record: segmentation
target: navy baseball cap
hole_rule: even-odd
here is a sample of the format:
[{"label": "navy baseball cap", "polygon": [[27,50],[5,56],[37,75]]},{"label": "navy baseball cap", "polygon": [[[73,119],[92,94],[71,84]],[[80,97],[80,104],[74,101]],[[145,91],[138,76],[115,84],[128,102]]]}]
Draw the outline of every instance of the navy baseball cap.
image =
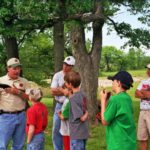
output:
[{"label": "navy baseball cap", "polygon": [[119,72],[113,76],[108,76],[109,81],[110,80],[114,80],[112,81],[116,80],[120,81],[122,84],[128,88],[133,87],[132,84],[133,84],[133,80],[132,76],[127,72],[125,71],[121,71]]}]

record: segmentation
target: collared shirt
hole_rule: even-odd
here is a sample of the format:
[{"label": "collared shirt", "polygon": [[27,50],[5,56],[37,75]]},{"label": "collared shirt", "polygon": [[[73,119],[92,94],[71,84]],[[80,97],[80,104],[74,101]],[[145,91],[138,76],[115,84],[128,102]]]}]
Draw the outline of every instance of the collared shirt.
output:
[{"label": "collared shirt", "polygon": [[[51,88],[55,88],[62,87],[64,83],[64,75],[63,71],[58,71],[60,72],[57,72],[54,76],[52,80],[51,87]],[[55,96],[55,100],[61,103],[63,103],[66,98],[65,96]]]},{"label": "collared shirt", "polygon": [[[5,92],[5,91],[6,90],[2,89],[0,91],[0,110],[13,112],[15,111],[19,111],[25,109],[25,100],[24,100],[20,97],[17,95],[16,95],[9,93]],[[17,87],[14,85],[17,85],[18,90],[19,88],[20,85],[20,89],[25,91],[29,86],[28,81],[24,78],[19,77],[19,78],[15,80],[11,79],[8,75],[4,75],[6,76],[0,77],[0,83],[9,85],[11,87]],[[15,84],[18,83],[20,84]]]}]

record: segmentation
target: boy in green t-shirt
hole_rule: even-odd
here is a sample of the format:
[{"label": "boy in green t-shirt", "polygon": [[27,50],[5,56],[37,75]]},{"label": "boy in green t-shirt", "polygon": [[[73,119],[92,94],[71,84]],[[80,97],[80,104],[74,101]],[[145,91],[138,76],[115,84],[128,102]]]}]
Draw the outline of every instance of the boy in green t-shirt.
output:
[{"label": "boy in green t-shirt", "polygon": [[130,96],[126,93],[126,90],[130,89],[131,86],[132,88],[133,81],[132,77],[128,72],[124,71],[121,71],[112,77],[107,78],[113,81],[112,86],[112,90],[115,94],[116,95],[110,97],[108,101],[107,98],[107,93],[109,93],[105,90],[101,91],[100,95],[101,97],[101,110],[102,124],[107,126],[106,129],[106,137],[107,149],[110,150],[136,150],[136,130],[134,122],[133,113],[132,101]]}]

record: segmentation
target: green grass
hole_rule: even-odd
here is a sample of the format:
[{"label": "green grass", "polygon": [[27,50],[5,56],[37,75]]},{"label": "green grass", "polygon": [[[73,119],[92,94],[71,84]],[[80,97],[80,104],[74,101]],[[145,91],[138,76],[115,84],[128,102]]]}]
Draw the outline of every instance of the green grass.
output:
[{"label": "green grass", "polygon": [[[105,127],[103,126],[99,123],[96,125],[91,125],[90,128],[90,137],[87,142],[87,150],[106,150],[105,132]],[[49,118],[48,127],[47,127],[45,135],[46,135],[45,148],[45,150],[53,150],[52,139],[52,108],[53,104],[52,102],[52,98],[44,98],[43,97],[42,102],[45,103],[49,111]],[[134,117],[136,125],[137,126],[138,117],[139,113],[139,101],[133,101],[134,115]],[[26,150],[26,147],[23,149]],[[136,149],[139,150],[139,148]],[[11,143],[9,146],[10,147]]]},{"label": "green grass", "polygon": [[[90,137],[87,142],[87,150],[106,150],[105,133],[105,127],[103,126],[99,123],[96,125],[91,125],[90,128]],[[53,150],[51,134],[52,134],[52,116],[51,118],[52,114],[51,112],[52,108],[52,100],[50,99],[46,99],[44,98],[43,102],[47,105],[49,110],[50,110],[49,121],[48,127],[46,131],[48,131],[48,135],[47,133],[46,135],[45,150]],[[137,126],[139,111],[139,101],[133,101],[134,115],[135,122],[136,126]],[[132,92],[131,90],[130,92]]]}]

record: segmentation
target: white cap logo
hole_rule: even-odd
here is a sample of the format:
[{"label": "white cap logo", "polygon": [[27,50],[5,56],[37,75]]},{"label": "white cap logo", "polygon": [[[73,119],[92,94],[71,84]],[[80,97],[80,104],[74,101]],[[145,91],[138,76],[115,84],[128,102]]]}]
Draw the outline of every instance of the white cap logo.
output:
[{"label": "white cap logo", "polygon": [[66,64],[74,66],[75,64],[75,58],[73,56],[69,56],[64,59],[64,63],[66,63]]}]

